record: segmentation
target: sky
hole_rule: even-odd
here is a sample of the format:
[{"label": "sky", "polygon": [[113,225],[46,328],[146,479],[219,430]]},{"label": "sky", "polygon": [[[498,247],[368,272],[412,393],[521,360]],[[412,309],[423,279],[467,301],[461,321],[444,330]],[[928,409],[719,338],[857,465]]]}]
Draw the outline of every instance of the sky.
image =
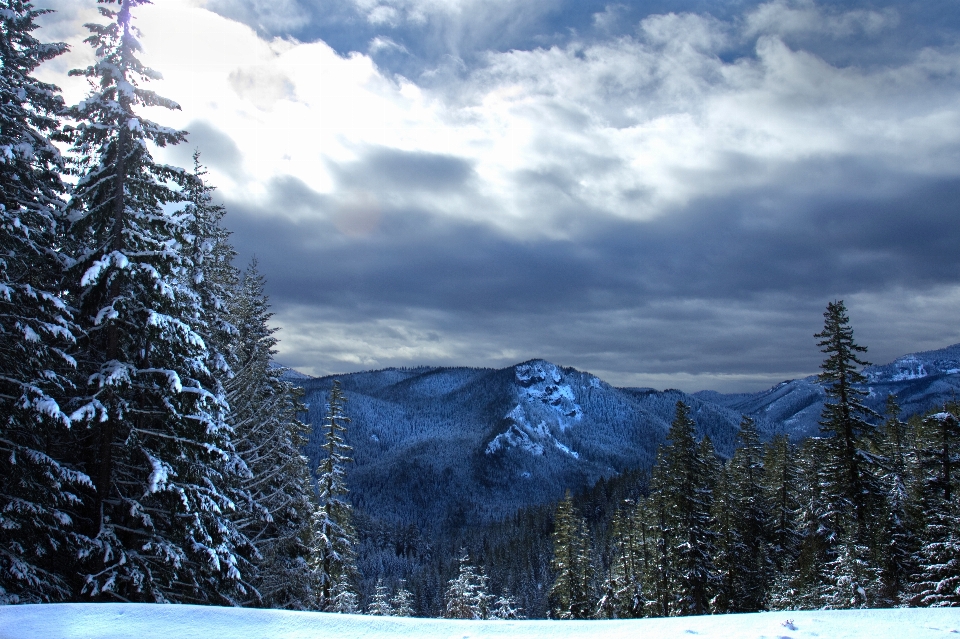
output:
[{"label": "sky", "polygon": [[[610,2],[583,0],[160,0],[135,10],[145,61],[164,76],[149,87],[181,104],[181,111],[150,110],[152,120],[191,131],[188,144],[155,151],[158,159],[188,167],[193,148],[201,150],[243,267],[255,256],[266,281],[279,339],[277,361],[311,375],[422,365],[502,367],[537,357],[590,372],[617,386],[748,392],[817,372],[823,357],[815,343],[827,302],[844,299],[857,340],[875,363],[960,342],[960,6],[955,1],[661,0]],[[94,0],[33,0],[58,11],[45,17],[39,38],[68,42],[72,51],[43,66],[38,75],[61,86],[68,103],[85,97],[85,81],[65,74],[93,60],[83,23],[98,19]]]},{"label": "sky", "polygon": [[608,639],[631,639],[640,636],[651,639],[688,639],[692,635],[706,639],[812,639],[826,637],[833,639],[861,639],[867,630],[873,639],[943,639],[955,635],[960,627],[960,612],[953,608],[929,608],[866,610],[790,611],[622,620],[464,620],[411,618],[212,606],[108,603],[108,604],[31,604],[0,607],[0,639],[140,639],[144,637],[174,636],[183,639],[313,639],[322,631],[322,636],[343,639],[446,639],[454,636],[475,639],[501,639],[520,636],[529,639],[593,639],[601,632]]}]

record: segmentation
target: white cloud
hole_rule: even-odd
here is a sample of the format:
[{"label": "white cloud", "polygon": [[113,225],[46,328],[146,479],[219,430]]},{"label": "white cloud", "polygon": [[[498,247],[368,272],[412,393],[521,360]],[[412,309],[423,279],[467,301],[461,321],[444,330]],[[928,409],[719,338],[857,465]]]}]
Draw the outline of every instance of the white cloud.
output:
[{"label": "white cloud", "polygon": [[899,15],[895,9],[887,7],[881,11],[863,10],[843,11],[827,9],[818,5],[811,0],[777,0],[761,5],[746,16],[745,36],[751,37],[761,34],[784,36],[793,35],[824,35],[836,38],[841,38],[862,33],[869,36],[875,36],[884,30],[896,27],[899,22]]},{"label": "white cloud", "polygon": [[[953,152],[960,139],[960,85],[947,79],[960,71],[958,52],[927,50],[903,66],[869,70],[835,67],[802,50],[791,50],[775,34],[758,37],[754,57],[725,62],[718,55],[731,37],[731,25],[693,14],[651,16],[641,23],[639,38],[618,38],[595,44],[488,54],[484,66],[447,86],[428,90],[408,80],[386,77],[367,56],[357,53],[342,58],[323,42],[266,41],[249,28],[212,13],[191,0],[169,0],[137,10],[147,61],[166,76],[155,88],[182,104],[182,114],[156,113],[157,120],[181,126],[196,120],[206,121],[232,138],[241,152],[246,177],[215,176],[234,198],[262,198],[268,180],[290,174],[318,192],[335,195],[339,186],[330,166],[362,160],[365,150],[380,147],[458,157],[472,163],[477,177],[470,192],[451,194],[394,188],[379,206],[410,207],[492,223],[517,234],[561,236],[571,230],[561,219],[597,212],[633,219],[652,218],[698,198],[721,195],[778,181],[792,162],[814,159],[855,158],[920,174],[960,174]],[[827,12],[809,2],[788,4],[780,1],[761,6],[746,19],[746,34],[819,29],[842,35],[849,25],[870,26],[887,14]],[[461,11],[470,0],[403,3],[404,11]],[[72,57],[81,61],[91,56],[76,35]],[[79,97],[76,82],[59,77],[50,78],[68,85],[73,99]],[[785,184],[788,189],[823,189],[823,185]],[[365,3],[371,11],[386,4]]]},{"label": "white cloud", "polygon": [[[530,51],[489,52],[474,71],[436,76],[429,88],[382,72],[367,54],[339,55],[325,43],[263,38],[250,28],[209,11],[197,0],[165,0],[137,10],[147,62],[165,75],[153,88],[182,104],[182,112],[154,111],[150,116],[173,127],[199,121],[230,138],[238,150],[238,165],[212,175],[213,183],[231,199],[290,218],[324,216],[348,240],[370,236],[389,211],[414,209],[495,226],[504,232],[531,239],[572,237],[598,214],[640,221],[667,216],[698,200],[760,189],[795,196],[897,189],[896,176],[960,176],[960,53],[954,48],[926,49],[893,67],[841,68],[783,42],[790,34],[875,35],[897,24],[891,12],[837,12],[807,2],[766,4],[735,24],[692,14],[650,16],[638,25],[637,36]],[[509,344],[501,330],[450,328],[458,320],[428,316],[371,317],[367,323],[321,317],[315,309],[284,309],[276,318],[285,326],[283,354],[309,354],[321,373],[338,367],[401,364],[411,361],[501,363],[550,354],[527,347],[523,335]],[[470,170],[461,189],[432,188],[429,181],[388,181],[354,169],[383,149],[413,157],[454,158]],[[43,78],[63,86],[70,102],[83,97],[84,80],[66,77],[65,70],[93,59],[78,22],[91,18],[67,8],[68,20],[52,20],[43,36],[68,39],[74,50],[44,67]],[[453,15],[476,9],[476,0],[395,1],[362,3],[369,16],[379,10],[384,20],[418,20],[432,11]],[[826,174],[815,184],[795,179],[792,167],[810,162],[851,162],[878,167],[895,179],[861,188],[841,173]],[[272,184],[291,176],[320,195],[316,205],[280,210]],[[609,373],[609,382],[628,383],[622,368],[571,357],[562,363]],[[711,385],[696,373],[656,372],[665,386]],[[931,294],[916,302],[935,306],[932,318],[954,314],[956,297]],[[754,37],[753,55],[734,60],[722,57],[730,43]],[[751,224],[776,223],[780,211],[757,204],[750,211]],[[369,185],[345,181],[345,174],[369,176]],[[888,296],[859,300],[880,308]],[[395,46],[385,38],[370,47]]]}]

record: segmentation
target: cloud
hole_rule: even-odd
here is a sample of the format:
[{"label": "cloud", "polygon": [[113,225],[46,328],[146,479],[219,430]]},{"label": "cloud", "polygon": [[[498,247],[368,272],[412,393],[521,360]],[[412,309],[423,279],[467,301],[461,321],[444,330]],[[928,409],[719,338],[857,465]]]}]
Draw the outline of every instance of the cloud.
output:
[{"label": "cloud", "polygon": [[886,30],[894,28],[898,25],[900,20],[898,11],[892,7],[887,7],[879,11],[858,9],[850,11],[834,8],[826,8],[818,5],[812,0],[777,0],[761,5],[746,16],[745,36],[750,37],[762,34],[779,36],[802,35],[824,35],[834,38],[842,38],[860,34],[875,36]]},{"label": "cloud", "polygon": [[[960,309],[955,251],[960,235],[954,204],[960,195],[960,51],[955,42],[904,44],[905,12],[779,1],[746,7],[731,18],[668,10],[636,20],[631,30],[601,30],[618,6],[591,6],[583,18],[584,33],[541,47],[484,50],[469,61],[448,53],[449,69],[407,78],[381,66],[374,55],[418,56],[402,29],[430,29],[450,40],[445,51],[469,50],[477,34],[502,28],[504,17],[485,14],[500,6],[508,17],[524,10],[516,3],[373,1],[351,4],[366,14],[354,31],[364,46],[347,55],[325,42],[271,36],[248,15],[260,4],[167,0],[139,10],[146,60],[165,74],[153,88],[183,104],[183,112],[150,112],[160,122],[189,129],[230,212],[227,219],[243,259],[259,256],[281,327],[283,361],[315,373],[409,364],[504,365],[536,356],[587,369],[619,384],[736,388],[814,372],[820,356],[812,344],[827,300],[846,297],[854,320],[866,326],[864,342],[890,357],[960,339],[947,318]],[[867,65],[845,62],[833,53],[866,41],[890,50]],[[556,5],[538,4],[512,27],[525,31]],[[157,157],[183,162],[184,149],[165,149]],[[387,36],[370,37],[370,24],[398,30]],[[275,19],[300,21],[302,4]],[[910,303],[928,318],[910,324]],[[71,61],[90,55],[77,44]]]}]

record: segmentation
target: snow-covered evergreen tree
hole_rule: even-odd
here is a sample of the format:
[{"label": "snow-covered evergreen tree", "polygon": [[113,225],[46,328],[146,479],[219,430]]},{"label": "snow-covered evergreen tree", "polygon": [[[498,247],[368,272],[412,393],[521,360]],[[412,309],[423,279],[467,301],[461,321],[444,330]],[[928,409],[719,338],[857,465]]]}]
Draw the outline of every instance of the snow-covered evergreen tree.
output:
[{"label": "snow-covered evergreen tree", "polygon": [[515,620],[524,618],[522,609],[518,606],[516,601],[509,592],[505,592],[496,597],[491,607],[490,618],[504,620]]},{"label": "snow-covered evergreen tree", "polygon": [[377,580],[374,593],[367,607],[367,614],[378,616],[390,616],[394,614],[393,608],[390,602],[389,591],[382,577]]},{"label": "snow-covered evergreen tree", "polygon": [[880,589],[879,569],[875,567],[868,547],[848,541],[840,544],[836,558],[827,565],[827,572],[830,577],[823,590],[820,607],[826,609],[851,609],[877,607]]},{"label": "snow-covered evergreen tree", "polygon": [[644,561],[643,524],[640,511],[632,501],[628,500],[615,514],[612,523],[612,552],[610,572],[603,584],[601,598],[598,604],[597,616],[601,618],[619,618],[623,619],[642,617],[645,599],[643,590],[644,578]]},{"label": "snow-covered evergreen tree", "polygon": [[225,421],[226,401],[208,364],[210,357],[205,342],[191,322],[201,315],[197,293],[189,284],[190,263],[183,254],[191,216],[171,209],[184,198],[182,189],[190,180],[184,171],[154,162],[149,147],[183,142],[185,133],[155,124],[138,114],[138,110],[155,106],[177,109],[178,105],[140,86],[159,75],[138,61],[140,46],[130,12],[146,0],[100,0],[100,14],[109,22],[88,24],[97,61],[91,66],[71,73],[91,79],[92,93],[67,113],[77,123],[71,130],[77,182],[68,210],[70,223],[66,249],[73,261],[65,286],[82,332],[77,355],[81,389],[73,415],[78,462],[93,480],[97,492],[83,513],[94,545],[83,561],[83,595],[94,599],[140,601],[235,602],[246,593],[238,567],[246,541],[227,516],[234,504],[224,491],[241,462],[235,457]]},{"label": "snow-covered evergreen tree", "polygon": [[583,619],[592,617],[595,607],[590,585],[592,567],[590,541],[585,522],[575,513],[572,498],[568,490],[565,498],[558,506],[552,535],[554,550],[551,568],[555,576],[549,595],[551,606],[551,617],[559,619]]},{"label": "snow-covered evergreen tree", "polygon": [[313,498],[308,462],[302,452],[308,427],[297,418],[305,409],[301,401],[302,391],[282,379],[283,369],[273,365],[275,330],[268,325],[271,315],[262,277],[254,260],[245,272],[229,304],[232,332],[228,358],[233,377],[225,382],[230,409],[229,420],[233,427],[236,450],[248,471],[241,479],[237,501],[244,504],[238,509],[236,522],[257,548],[257,558],[249,579],[260,597],[256,604],[275,608],[310,609],[317,605],[317,573],[309,566],[314,543],[313,522],[319,508]]},{"label": "snow-covered evergreen tree", "polygon": [[312,559],[317,574],[320,608],[326,610],[336,610],[335,596],[356,592],[358,577],[356,566],[356,538],[351,519],[352,508],[346,498],[348,491],[345,480],[345,464],[352,461],[348,456],[351,447],[345,443],[344,434],[350,420],[345,413],[346,399],[339,382],[335,381],[328,396],[328,408],[322,427],[325,439],[322,448],[324,454],[317,472],[317,482],[320,506],[314,517],[315,546]]},{"label": "snow-covered evergreen tree", "polygon": [[413,595],[410,591],[406,589],[406,580],[400,580],[400,584],[395,594],[389,601],[394,616],[405,617],[413,617],[415,612]]},{"label": "snow-covered evergreen tree", "polygon": [[824,477],[825,470],[822,462],[828,456],[829,442],[820,438],[808,438],[797,451],[797,500],[799,506],[796,518],[797,548],[795,558],[790,562],[785,561],[771,591],[770,609],[816,609],[822,606],[825,591],[832,578],[828,565],[836,558],[839,533],[835,523],[836,518],[831,510],[829,497],[825,494],[828,482]]},{"label": "snow-covered evergreen tree", "polygon": [[740,444],[729,464],[729,478],[726,491],[719,491],[718,499],[726,499],[725,514],[728,518],[727,554],[725,558],[725,564],[730,591],[726,607],[728,612],[751,612],[765,609],[768,591],[774,568],[770,556],[769,526],[770,511],[763,487],[764,481],[763,451],[756,425],[750,417],[744,417],[741,422],[739,436]]},{"label": "snow-covered evergreen tree", "polygon": [[668,549],[672,569],[670,614],[683,615],[707,614],[712,591],[717,578],[713,561],[715,536],[711,526],[710,512],[712,498],[710,468],[694,438],[694,422],[689,415],[689,407],[677,401],[675,417],[667,434],[669,445],[665,448],[664,467],[660,472],[665,474],[658,483],[668,504],[667,516],[671,521],[670,527],[675,531],[671,545]]},{"label": "snow-covered evergreen tree", "polygon": [[763,484],[765,500],[770,507],[768,525],[771,556],[776,573],[781,573],[795,560],[799,544],[799,536],[796,524],[796,518],[800,507],[798,500],[799,477],[795,449],[784,434],[773,437],[764,447],[763,472]]},{"label": "snow-covered evergreen tree", "polygon": [[444,595],[445,605],[443,617],[454,619],[487,619],[490,615],[490,601],[492,597],[488,592],[488,578],[482,572],[477,570],[470,562],[468,554],[464,551],[459,559],[459,568],[457,577],[448,581],[448,586]]},{"label": "snow-covered evergreen tree", "polygon": [[824,314],[825,321],[823,330],[814,336],[819,339],[818,345],[827,357],[821,365],[822,372],[818,376],[818,381],[822,384],[829,399],[824,406],[820,421],[821,429],[829,435],[830,455],[826,461],[827,494],[839,531],[852,534],[855,543],[867,543],[871,512],[882,499],[882,493],[865,464],[872,457],[864,445],[864,437],[874,432],[874,427],[868,420],[878,416],[861,401],[868,393],[857,386],[867,380],[857,367],[870,365],[858,357],[868,349],[855,343],[844,303],[840,300],[829,303]]},{"label": "snow-covered evergreen tree", "polygon": [[882,531],[879,537],[880,569],[880,591],[877,602],[885,608],[899,604],[907,593],[911,576],[917,572],[917,554],[921,543],[915,529],[915,506],[913,497],[917,469],[913,428],[900,419],[900,409],[894,396],[890,395],[887,400],[886,408],[887,418],[884,425],[880,448],[883,464],[882,480],[886,496],[886,505]]},{"label": "snow-covered evergreen tree", "polygon": [[[955,500],[957,467],[960,462],[960,420],[953,412],[945,410],[928,416],[923,420],[920,451],[924,484],[926,525],[921,538],[922,545],[919,555],[919,574],[915,576],[911,590],[913,595],[909,600],[911,605],[937,607],[960,606],[960,509]],[[949,406],[954,412],[957,406]]]},{"label": "snow-covered evergreen tree", "polygon": [[0,0],[0,460],[0,604],[57,601],[70,598],[73,586],[69,582],[82,538],[70,514],[91,485],[86,475],[62,463],[60,449],[69,439],[69,420],[63,411],[63,398],[69,391],[73,360],[66,352],[74,343],[73,319],[58,295],[63,264],[55,241],[62,225],[62,160],[52,141],[61,129],[56,116],[63,106],[57,87],[37,81],[32,74],[38,65],[64,52],[66,45],[42,43],[33,36],[37,18],[46,12],[23,0]]}]

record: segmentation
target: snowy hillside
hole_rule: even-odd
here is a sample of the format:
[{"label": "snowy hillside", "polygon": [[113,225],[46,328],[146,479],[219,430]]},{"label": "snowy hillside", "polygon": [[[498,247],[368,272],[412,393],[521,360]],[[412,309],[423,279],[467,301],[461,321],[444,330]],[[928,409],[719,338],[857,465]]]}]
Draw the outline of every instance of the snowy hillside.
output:
[{"label": "snowy hillside", "polygon": [[774,612],[751,614],[612,621],[466,621],[385,617],[180,605],[120,604],[41,604],[0,607],[0,639],[137,639],[167,637],[179,639],[410,639],[451,638],[593,639],[599,636],[609,639],[687,639],[694,637],[709,639],[861,639],[944,639],[960,633],[960,609],[907,609],[851,611]]}]

